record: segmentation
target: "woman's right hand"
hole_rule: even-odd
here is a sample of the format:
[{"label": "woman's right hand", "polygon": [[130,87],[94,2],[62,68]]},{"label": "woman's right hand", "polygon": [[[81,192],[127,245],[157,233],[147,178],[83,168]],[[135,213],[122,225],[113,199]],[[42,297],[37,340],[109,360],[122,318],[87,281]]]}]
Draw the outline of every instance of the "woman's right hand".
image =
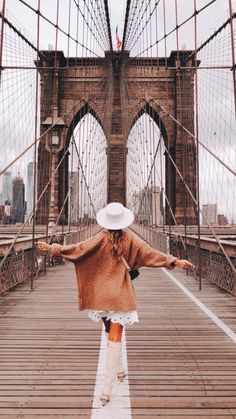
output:
[{"label": "woman's right hand", "polygon": [[42,241],[38,241],[36,244],[37,248],[40,252],[48,252],[50,249],[50,245],[47,243]]},{"label": "woman's right hand", "polygon": [[196,267],[192,264],[192,263],[187,260],[179,259],[178,258],[175,262],[175,266],[185,270],[192,269]]}]

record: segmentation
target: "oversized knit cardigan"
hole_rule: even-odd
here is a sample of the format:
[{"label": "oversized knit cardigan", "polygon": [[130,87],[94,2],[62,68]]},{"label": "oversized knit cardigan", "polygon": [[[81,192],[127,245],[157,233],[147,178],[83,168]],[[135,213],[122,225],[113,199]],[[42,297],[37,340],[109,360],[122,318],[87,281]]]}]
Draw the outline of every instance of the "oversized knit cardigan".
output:
[{"label": "oversized knit cardigan", "polygon": [[[98,234],[87,240],[73,245],[66,245],[52,244],[51,251],[53,256],[61,256],[65,259],[73,262],[75,267],[78,289],[79,310],[89,309],[109,311],[126,311],[135,310],[137,307],[134,289],[128,272],[118,255],[112,253],[112,243],[107,230],[102,230]],[[172,269],[177,258],[167,255],[155,250],[133,233],[125,229],[121,239],[122,253],[131,268],[138,268],[143,266],[156,267],[164,267]]]}]

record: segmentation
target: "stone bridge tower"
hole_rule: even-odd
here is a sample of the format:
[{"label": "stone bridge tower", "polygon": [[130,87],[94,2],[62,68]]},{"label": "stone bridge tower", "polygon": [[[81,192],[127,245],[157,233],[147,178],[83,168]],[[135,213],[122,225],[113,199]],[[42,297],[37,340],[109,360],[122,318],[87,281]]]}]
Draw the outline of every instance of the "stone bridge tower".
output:
[{"label": "stone bridge tower", "polygon": [[[169,157],[169,153],[179,168],[192,192],[196,197],[196,153],[194,141],[169,115],[170,114],[184,125],[190,132],[194,134],[194,58],[189,58],[191,51],[180,51],[177,59],[177,52],[173,51],[169,58],[130,58],[128,52],[106,52],[104,58],[65,58],[63,52],[42,51],[37,65],[41,78],[41,138],[38,151],[38,195],[41,194],[50,177],[51,165],[55,166],[67,148],[74,129],[81,119],[89,112],[95,117],[102,127],[107,141],[108,175],[108,202],[116,201],[126,203],[126,167],[127,141],[131,128],[141,115],[146,112],[151,116],[160,128],[168,153],[165,153],[166,167],[166,192],[174,214],[178,223],[196,224],[196,208],[190,197],[186,194],[186,190]],[[68,154],[59,169],[53,184],[53,203],[57,217],[63,203],[68,189]],[[48,219],[49,204],[52,199],[50,189],[40,202],[37,211],[37,223],[46,223]],[[166,204],[166,223],[174,223]],[[50,153],[50,146],[52,150],[57,149],[56,153]],[[103,84],[107,78],[110,83]],[[53,125],[54,129],[48,129]]]}]

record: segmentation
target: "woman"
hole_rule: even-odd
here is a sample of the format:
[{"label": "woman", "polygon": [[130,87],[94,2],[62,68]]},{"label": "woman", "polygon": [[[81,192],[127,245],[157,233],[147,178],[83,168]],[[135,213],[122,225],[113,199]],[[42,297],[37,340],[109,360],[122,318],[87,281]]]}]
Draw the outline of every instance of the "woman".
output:
[{"label": "woman", "polygon": [[187,269],[194,267],[189,261],[178,259],[155,250],[126,228],[133,222],[134,218],[133,212],[119,203],[111,203],[97,213],[97,222],[103,229],[95,236],[82,242],[72,245],[66,245],[52,244],[51,246],[44,242],[37,242],[38,250],[46,252],[50,251],[53,256],[60,256],[73,262],[75,266],[78,289],[79,310],[89,309],[88,315],[94,322],[103,319],[108,337],[108,342],[106,362],[106,373],[103,391],[100,398],[103,405],[109,402],[113,384],[117,375],[121,382],[125,376],[121,356],[121,341],[124,324],[131,324],[138,322],[138,318],[135,294],[127,265],[133,268],[138,268],[143,266],[156,267],[165,267],[169,269],[176,267]]}]

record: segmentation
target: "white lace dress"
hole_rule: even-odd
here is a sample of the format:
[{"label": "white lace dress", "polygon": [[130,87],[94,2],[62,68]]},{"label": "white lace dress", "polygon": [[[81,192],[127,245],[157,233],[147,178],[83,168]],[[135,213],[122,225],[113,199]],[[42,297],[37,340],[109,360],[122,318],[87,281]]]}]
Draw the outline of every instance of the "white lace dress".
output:
[{"label": "white lace dress", "polygon": [[106,317],[108,321],[110,319],[112,323],[119,323],[123,326],[127,324],[131,325],[136,322],[139,322],[138,315],[137,311],[136,310],[125,312],[106,311],[90,310],[89,311],[87,316],[95,322],[99,322],[100,321],[102,317]]}]

